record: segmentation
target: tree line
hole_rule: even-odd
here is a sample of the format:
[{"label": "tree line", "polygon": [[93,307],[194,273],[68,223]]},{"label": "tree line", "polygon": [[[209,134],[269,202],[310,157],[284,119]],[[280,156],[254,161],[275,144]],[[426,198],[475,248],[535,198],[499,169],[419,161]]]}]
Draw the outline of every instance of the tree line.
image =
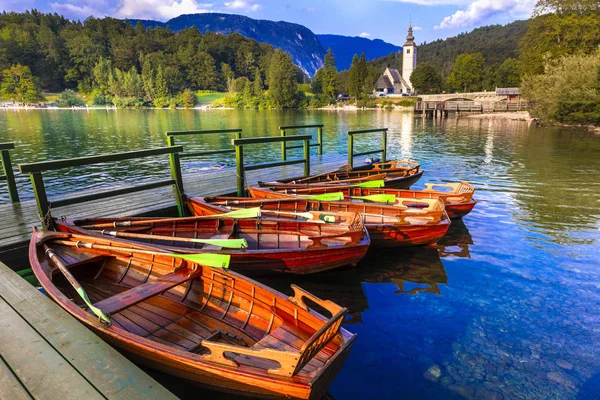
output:
[{"label": "tree line", "polygon": [[[72,89],[88,96],[95,105],[113,104],[123,106],[153,105],[159,107],[178,105],[188,105],[195,100],[193,92],[199,90],[233,91],[242,79],[252,83],[258,97],[269,88],[268,105],[285,107],[294,106],[290,93],[297,97],[297,84],[306,80],[303,72],[293,64],[288,54],[274,49],[271,45],[260,43],[237,34],[223,35],[209,32],[201,33],[195,26],[176,32],[161,27],[145,29],[141,23],[133,26],[127,22],[111,18],[88,18],[83,22],[69,20],[57,14],[46,14],[33,10],[22,13],[8,12],[0,13],[0,69],[2,73],[1,94],[6,98],[24,102],[34,102],[42,99],[42,91],[55,92]],[[72,92],[60,98],[70,99]],[[286,68],[282,75],[283,62]]]}]

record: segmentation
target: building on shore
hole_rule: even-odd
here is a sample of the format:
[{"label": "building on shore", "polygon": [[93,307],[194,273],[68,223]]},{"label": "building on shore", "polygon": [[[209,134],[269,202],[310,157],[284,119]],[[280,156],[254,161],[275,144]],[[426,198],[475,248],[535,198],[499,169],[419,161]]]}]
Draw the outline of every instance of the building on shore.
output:
[{"label": "building on shore", "polygon": [[414,38],[412,25],[409,25],[406,41],[402,49],[402,74],[396,69],[388,67],[376,82],[373,94],[377,97],[383,93],[384,95],[393,94],[400,95],[413,93],[413,88],[410,79],[412,73],[416,66],[417,58],[417,47],[414,41]]},{"label": "building on shore", "polygon": [[516,101],[520,101],[520,89],[518,88],[496,88],[496,96],[506,96],[508,102]]}]

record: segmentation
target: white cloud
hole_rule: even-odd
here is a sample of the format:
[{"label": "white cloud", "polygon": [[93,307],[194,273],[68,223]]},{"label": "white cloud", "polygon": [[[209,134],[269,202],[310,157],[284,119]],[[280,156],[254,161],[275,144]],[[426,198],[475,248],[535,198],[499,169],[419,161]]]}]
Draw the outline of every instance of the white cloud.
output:
[{"label": "white cloud", "polygon": [[225,7],[236,10],[238,10],[255,11],[259,9],[260,5],[256,3],[249,2],[245,0],[235,0],[231,2],[226,2],[224,3]]},{"label": "white cloud", "polygon": [[372,34],[365,32],[363,32],[358,36],[364,38],[369,38],[371,35]]},{"label": "white cloud", "polygon": [[536,0],[476,0],[471,2],[465,10],[458,10],[453,14],[444,18],[440,23],[433,28],[437,30],[441,29],[467,27],[471,27],[483,22],[491,17],[504,14],[513,18],[522,18],[529,17],[535,5]]},{"label": "white cloud", "polygon": [[405,3],[416,4],[426,6],[462,6],[470,4],[473,0],[388,0],[386,1]]},{"label": "white cloud", "polygon": [[103,17],[108,15],[111,13],[98,9],[105,7],[106,3],[103,1],[72,1],[74,2],[57,3],[59,2],[50,3],[51,8],[60,14],[64,14],[72,18],[84,19],[90,16],[99,17]]},{"label": "white cloud", "polygon": [[207,4],[199,3],[194,0],[122,0],[116,12],[117,16],[123,18],[131,18],[150,19],[167,20],[178,16],[184,14],[202,13],[211,11],[212,4]]},{"label": "white cloud", "polygon": [[422,27],[418,26],[414,26],[413,29],[413,31],[422,31],[423,29]]}]

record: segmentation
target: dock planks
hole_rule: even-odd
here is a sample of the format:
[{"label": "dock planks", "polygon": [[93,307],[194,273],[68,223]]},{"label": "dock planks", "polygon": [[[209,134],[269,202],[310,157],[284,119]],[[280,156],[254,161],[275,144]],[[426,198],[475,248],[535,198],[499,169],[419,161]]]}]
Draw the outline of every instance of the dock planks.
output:
[{"label": "dock planks", "polygon": [[[119,196],[113,198],[82,203],[53,209],[52,213],[54,217],[66,216],[70,218],[100,217],[141,216],[168,212],[175,213],[175,198],[172,188],[165,187],[149,191]],[[29,239],[32,226],[40,226],[35,200],[28,200],[20,203],[0,205],[0,220],[2,224],[0,228],[0,261],[6,262],[10,259],[10,265],[14,268],[19,267],[13,263],[14,252],[21,253],[23,248]],[[207,196],[234,193],[236,189],[235,168],[228,168],[223,170],[207,171],[191,174],[183,172],[185,194]],[[260,180],[272,180],[287,177],[303,175],[303,165],[295,165],[252,171],[246,173],[248,185],[253,185]],[[343,154],[329,154],[325,156],[311,156],[311,175],[335,169],[347,162],[347,156]],[[92,190],[80,191],[77,195],[92,193]],[[186,160],[181,160],[184,166]]]},{"label": "dock planks", "polygon": [[140,399],[177,399],[172,394],[81,324],[2,263],[0,263],[0,313],[2,321],[0,325],[0,399]]}]

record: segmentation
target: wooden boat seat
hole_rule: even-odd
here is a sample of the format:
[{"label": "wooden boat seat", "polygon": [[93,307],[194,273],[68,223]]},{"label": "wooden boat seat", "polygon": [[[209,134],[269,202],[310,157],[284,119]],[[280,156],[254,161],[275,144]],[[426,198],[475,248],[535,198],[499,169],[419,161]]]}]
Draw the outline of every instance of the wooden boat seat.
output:
[{"label": "wooden boat seat", "polygon": [[149,298],[160,294],[172,288],[195,278],[201,273],[201,269],[193,270],[189,268],[184,268],[172,273],[159,277],[113,296],[107,298],[94,304],[95,307],[100,308],[103,312],[111,314],[115,313],[137,304]]}]

